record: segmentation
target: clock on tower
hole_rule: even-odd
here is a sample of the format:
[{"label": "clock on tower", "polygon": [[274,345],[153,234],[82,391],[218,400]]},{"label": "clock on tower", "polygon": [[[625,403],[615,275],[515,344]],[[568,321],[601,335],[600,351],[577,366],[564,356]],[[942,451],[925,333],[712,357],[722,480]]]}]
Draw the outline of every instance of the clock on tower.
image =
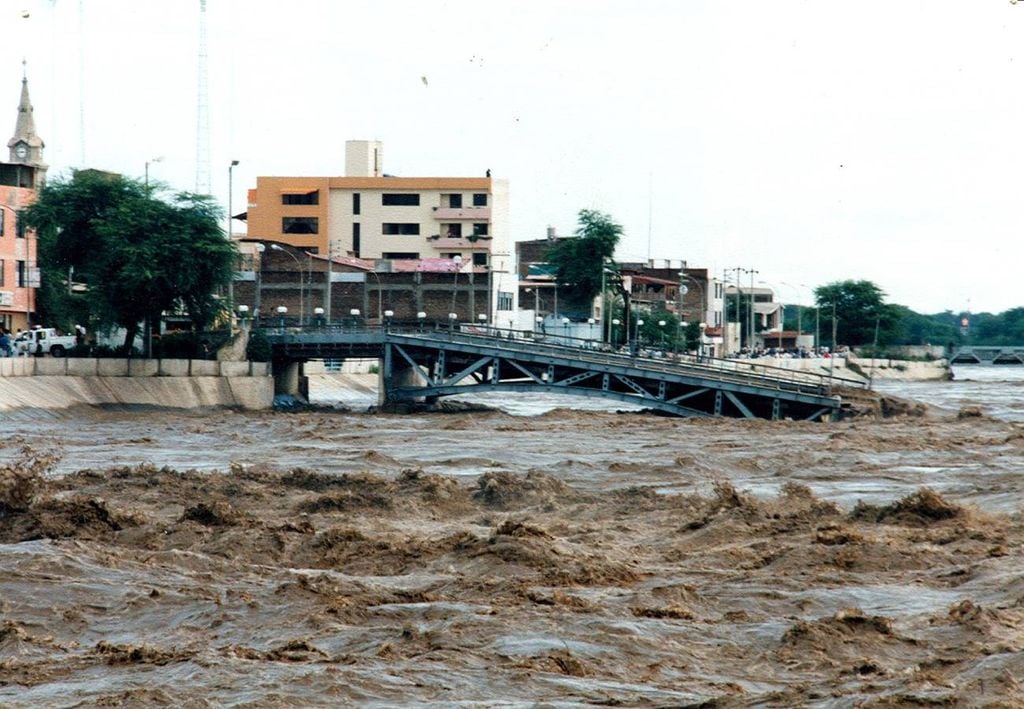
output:
[{"label": "clock on tower", "polygon": [[28,146],[24,143],[18,143],[14,149],[15,155],[18,159],[23,160],[27,157],[28,153]]}]

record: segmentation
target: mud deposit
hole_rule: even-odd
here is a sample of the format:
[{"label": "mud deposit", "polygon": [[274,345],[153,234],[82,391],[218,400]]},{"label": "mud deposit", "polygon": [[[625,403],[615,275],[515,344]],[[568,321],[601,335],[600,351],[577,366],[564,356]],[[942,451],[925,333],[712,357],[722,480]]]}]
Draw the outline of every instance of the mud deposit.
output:
[{"label": "mud deposit", "polygon": [[1024,587],[1020,506],[1024,460],[1024,426],[980,416],[908,418],[828,424],[685,420],[560,410],[528,419],[492,413],[433,415],[77,413],[68,418],[4,423],[0,491],[0,704],[7,706],[266,706],[573,704],[635,706],[1018,706],[1024,703]]}]

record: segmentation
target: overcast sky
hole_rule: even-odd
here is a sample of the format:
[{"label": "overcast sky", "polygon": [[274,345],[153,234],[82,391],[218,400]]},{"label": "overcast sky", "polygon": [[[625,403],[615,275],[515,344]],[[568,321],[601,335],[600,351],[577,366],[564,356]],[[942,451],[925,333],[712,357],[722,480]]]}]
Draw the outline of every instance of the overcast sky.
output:
[{"label": "overcast sky", "polygon": [[[1000,0],[696,2],[526,0],[513,3],[466,1],[207,0],[210,188],[226,204],[228,163],[235,158],[233,207],[239,212],[258,175],[342,175],[346,139],[382,139],[387,173],[405,176],[482,176],[487,169],[510,181],[513,235],[518,240],[544,237],[547,225],[569,235],[581,207],[603,210],[625,227],[619,259],[682,258],[692,267],[753,269],[787,301],[809,301],[812,287],[843,279],[871,279],[894,301],[928,314],[948,309],[997,312],[1024,304],[1024,4]],[[0,52],[0,107],[4,143],[13,132],[24,56],[39,130],[54,174],[85,165],[142,177],[149,159],[151,178],[188,191],[196,186],[199,0],[0,0],[5,41]]]}]

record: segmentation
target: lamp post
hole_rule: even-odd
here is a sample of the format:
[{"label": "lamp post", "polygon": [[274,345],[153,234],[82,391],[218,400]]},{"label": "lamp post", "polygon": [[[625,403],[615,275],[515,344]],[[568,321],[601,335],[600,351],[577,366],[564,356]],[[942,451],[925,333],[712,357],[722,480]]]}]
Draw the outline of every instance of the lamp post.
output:
[{"label": "lamp post", "polygon": [[660,335],[660,342],[662,353],[663,355],[665,350],[664,339],[665,338],[664,329],[666,324],[666,320],[659,320],[658,323]]},{"label": "lamp post", "polygon": [[163,156],[158,156],[151,159],[145,162],[144,175],[144,191],[148,197],[149,191],[149,165],[155,163],[162,162],[164,158]]},{"label": "lamp post", "polygon": [[633,351],[634,355],[638,354],[640,349],[641,344],[640,337],[640,328],[644,325],[645,321],[641,318],[637,318],[635,325],[635,333],[633,347]]},{"label": "lamp post", "polygon": [[476,316],[479,323],[484,329],[485,334],[487,331],[487,315],[484,313],[480,313]]},{"label": "lamp post", "polygon": [[754,338],[755,321],[754,310],[754,276],[760,272],[755,269],[746,269],[750,276],[750,285],[749,302],[750,300],[749,315],[748,346],[753,353],[755,339]]},{"label": "lamp post", "polygon": [[543,333],[543,323],[544,319],[541,315],[536,315],[535,318],[535,331],[534,329],[535,335],[538,331],[538,329]]},{"label": "lamp post", "polygon": [[426,313],[423,311],[419,311],[416,315],[419,327],[419,331],[422,332],[423,328],[424,321],[426,317]]},{"label": "lamp post", "polygon": [[707,326],[707,323],[703,321],[699,323],[699,331],[698,354],[698,361],[702,361],[705,353],[705,330]]},{"label": "lamp post", "polygon": [[587,320],[589,328],[588,334],[588,338],[590,341],[594,341],[594,326],[596,323],[596,319],[592,317]]},{"label": "lamp post", "polygon": [[270,249],[287,254],[295,261],[298,267],[299,281],[300,309],[299,324],[302,325],[304,321],[304,289],[303,268],[300,260],[289,250],[284,248],[278,244],[271,244]]},{"label": "lamp post", "polygon": [[255,243],[255,249],[257,253],[255,267],[255,281],[256,285],[254,299],[254,308],[253,317],[258,318],[261,314],[261,287],[262,261],[262,255],[265,251],[266,247],[263,243]]},{"label": "lamp post", "polygon": [[621,323],[621,322],[618,318],[610,319],[610,333],[609,344],[614,348],[616,329]]},{"label": "lamp post", "polygon": [[316,325],[318,328],[322,328],[324,323],[324,308],[320,307],[315,307],[313,313],[314,311]]},{"label": "lamp post", "polygon": [[456,312],[451,312],[448,314],[449,326],[449,332],[451,336],[454,330],[454,325],[458,317]]},{"label": "lamp post", "polygon": [[358,323],[358,319],[361,313],[359,309],[353,307],[350,311],[350,315],[352,322],[352,328],[355,329]]},{"label": "lamp post", "polygon": [[455,264],[455,271],[453,284],[453,288],[451,309],[452,313],[450,315],[456,311],[456,304],[458,275],[461,265],[462,259],[461,255],[456,254],[452,259]]},{"label": "lamp post", "polygon": [[570,319],[564,316],[561,320],[563,327],[563,344],[568,344],[568,328],[570,321]]},{"label": "lamp post", "polygon": [[241,304],[237,306],[239,320],[240,320],[244,323],[247,319],[249,315],[249,306],[245,304]]},{"label": "lamp post", "polygon": [[288,310],[286,306],[279,306],[275,309],[280,319],[280,327],[283,332],[285,325],[285,316]]},{"label": "lamp post", "polygon": [[391,320],[394,315],[394,311],[390,310],[385,310],[383,314],[384,318],[382,325],[386,330],[390,330]]},{"label": "lamp post", "polygon": [[[232,240],[232,221],[233,217],[232,212],[233,170],[233,168],[239,164],[239,160],[231,160],[228,170],[228,188],[226,238],[230,243]],[[232,264],[231,273],[228,288],[228,296],[229,304],[233,303],[234,299],[234,283],[236,272],[236,264]]]}]

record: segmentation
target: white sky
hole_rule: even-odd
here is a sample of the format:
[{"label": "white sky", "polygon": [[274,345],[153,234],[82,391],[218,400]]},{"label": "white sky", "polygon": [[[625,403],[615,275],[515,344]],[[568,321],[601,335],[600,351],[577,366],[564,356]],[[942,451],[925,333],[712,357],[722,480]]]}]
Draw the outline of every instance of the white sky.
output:
[{"label": "white sky", "polygon": [[[542,238],[548,224],[569,235],[580,208],[602,209],[625,227],[619,259],[673,258],[721,275],[726,267],[752,268],[786,300],[809,300],[812,287],[841,279],[872,279],[896,302],[927,313],[948,309],[997,312],[1023,304],[1024,208],[1024,8],[1002,0],[721,1],[555,0],[513,2],[348,0],[207,0],[211,189],[226,204],[228,163],[235,158],[233,207],[240,212],[257,175],[342,175],[346,139],[382,139],[387,173],[406,176],[483,176],[485,169],[510,181],[514,238]],[[0,0],[0,100],[0,139],[13,133],[24,56],[37,124],[53,174],[88,165],[140,177],[150,159],[150,178],[189,191],[195,187],[199,0]]]}]

